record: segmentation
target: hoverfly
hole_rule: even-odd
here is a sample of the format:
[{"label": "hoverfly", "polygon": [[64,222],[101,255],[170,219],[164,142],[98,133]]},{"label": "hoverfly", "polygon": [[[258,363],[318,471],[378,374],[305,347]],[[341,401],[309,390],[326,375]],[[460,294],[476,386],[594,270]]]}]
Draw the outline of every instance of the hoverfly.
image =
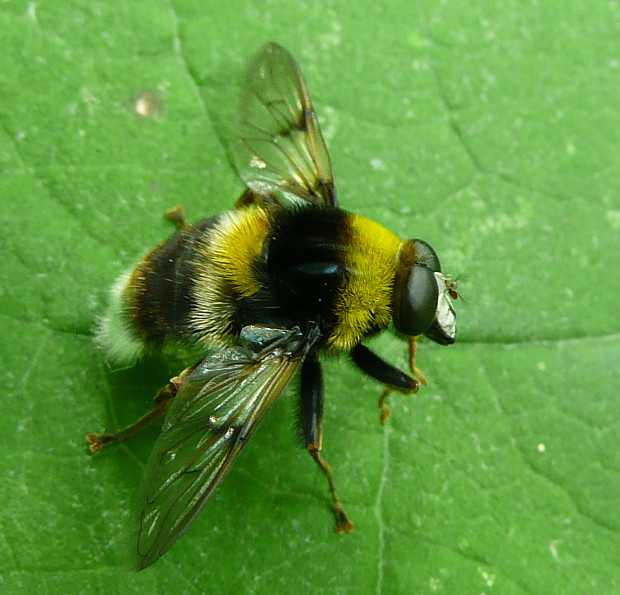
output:
[{"label": "hoverfly", "polygon": [[[140,569],[151,565],[174,544],[219,485],[253,433],[295,373],[300,370],[300,420],[305,446],[328,480],[338,533],[354,530],[337,495],[331,469],[321,455],[324,394],[320,354],[349,352],[354,363],[364,372],[387,386],[380,399],[383,420],[390,413],[385,400],[390,391],[416,392],[424,378],[415,366],[416,337],[423,334],[443,345],[454,343],[456,332],[455,313],[450,300],[457,296],[455,284],[442,275],[438,256],[430,245],[419,239],[402,240],[376,222],[339,208],[330,158],[301,71],[292,56],[278,44],[268,43],[257,52],[247,68],[236,125],[235,163],[246,188],[232,210],[188,226],[180,206],[167,213],[180,226],[177,233],[148,252],[131,272],[122,276],[113,288],[110,306],[98,334],[111,359],[128,362],[175,339],[188,342],[202,349],[205,357],[176,376],[156,396],[154,409],[133,425],[115,434],[88,434],[92,452],[127,437],[159,415],[165,415],[162,430],[147,461],[134,520],[135,566]],[[409,340],[411,375],[398,370],[362,344],[391,324]]]}]

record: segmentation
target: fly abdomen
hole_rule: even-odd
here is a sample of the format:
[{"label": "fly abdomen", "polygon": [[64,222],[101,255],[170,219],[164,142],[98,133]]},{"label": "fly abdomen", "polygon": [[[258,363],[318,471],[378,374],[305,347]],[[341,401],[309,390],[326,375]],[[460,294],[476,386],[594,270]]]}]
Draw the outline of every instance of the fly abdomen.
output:
[{"label": "fly abdomen", "polygon": [[169,339],[183,339],[189,335],[188,320],[192,306],[192,282],[195,264],[193,256],[196,244],[216,225],[219,217],[213,217],[180,231],[147,253],[131,272],[123,274],[114,285],[108,310],[99,327],[98,337],[112,360],[119,362],[135,361],[149,348],[159,348]]}]

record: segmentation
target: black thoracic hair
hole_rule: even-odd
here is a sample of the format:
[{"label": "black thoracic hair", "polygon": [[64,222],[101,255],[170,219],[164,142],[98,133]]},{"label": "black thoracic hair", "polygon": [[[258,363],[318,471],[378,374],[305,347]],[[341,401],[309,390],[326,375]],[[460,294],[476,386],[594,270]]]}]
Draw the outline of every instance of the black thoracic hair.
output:
[{"label": "black thoracic hair", "polygon": [[309,319],[321,322],[321,326],[325,328],[335,323],[333,305],[345,274],[344,257],[347,238],[346,213],[336,208],[311,206],[292,210],[279,210],[274,214],[262,261],[258,265],[257,274],[261,282],[261,289],[257,294],[240,301],[240,325],[259,323],[303,327]]}]

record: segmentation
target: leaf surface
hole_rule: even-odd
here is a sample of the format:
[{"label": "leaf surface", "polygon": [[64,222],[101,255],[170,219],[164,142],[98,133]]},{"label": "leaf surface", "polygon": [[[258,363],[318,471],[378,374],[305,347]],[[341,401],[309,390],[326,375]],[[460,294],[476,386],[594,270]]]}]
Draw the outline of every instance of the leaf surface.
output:
[{"label": "leaf surface", "polygon": [[[1,290],[3,414],[0,419],[0,586],[3,592],[122,593],[346,593],[617,592],[620,588],[619,552],[620,436],[620,328],[619,317],[620,185],[619,12],[615,3],[548,2],[541,4],[503,0],[490,6],[450,2],[339,2],[301,7],[289,2],[207,4],[193,0],[130,3],[110,2],[4,3],[0,12],[0,112]],[[146,412],[157,389],[182,368],[182,363],[150,359],[129,370],[110,369],[94,344],[93,331],[113,279],[172,231],[162,213],[182,203],[193,221],[231,207],[243,188],[230,166],[231,124],[243,63],[256,47],[270,38],[291,50],[302,67],[329,145],[342,207],[373,218],[404,237],[423,237],[438,250],[445,270],[460,276],[459,336],[455,347],[422,344],[419,361],[429,383],[416,397],[392,396],[393,416],[385,427],[377,424],[379,387],[343,361],[328,361],[324,453],[334,470],[341,500],[358,528],[352,535],[334,536],[326,484],[295,438],[295,388],[281,398],[205,511],[174,549],[154,567],[138,575],[124,572],[124,539],[134,488],[157,429],[97,457],[87,455],[83,434],[123,426]],[[388,333],[373,342],[382,356],[405,367],[405,345]]]}]

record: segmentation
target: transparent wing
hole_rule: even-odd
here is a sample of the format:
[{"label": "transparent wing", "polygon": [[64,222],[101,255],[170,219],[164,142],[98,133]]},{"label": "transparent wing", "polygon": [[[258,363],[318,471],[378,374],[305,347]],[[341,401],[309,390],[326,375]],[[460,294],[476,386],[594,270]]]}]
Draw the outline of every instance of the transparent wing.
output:
[{"label": "transparent wing", "polygon": [[301,201],[338,206],[330,157],[318,123],[304,79],[299,67],[289,52],[275,43],[266,43],[249,62],[246,72],[236,126],[236,141],[234,151],[235,164],[241,177],[250,190],[240,199],[239,204],[245,204],[256,201],[262,204],[274,202],[286,206],[297,204]]},{"label": "transparent wing", "polygon": [[259,351],[240,346],[232,347],[206,359],[180,376],[180,387],[167,415],[161,432],[148,459],[139,493],[132,538],[135,549],[135,568],[142,569],[153,563],[173,545],[218,486],[245,444],[289,381],[315,339],[297,330],[266,329],[272,334],[268,346],[255,341],[253,347]]}]

